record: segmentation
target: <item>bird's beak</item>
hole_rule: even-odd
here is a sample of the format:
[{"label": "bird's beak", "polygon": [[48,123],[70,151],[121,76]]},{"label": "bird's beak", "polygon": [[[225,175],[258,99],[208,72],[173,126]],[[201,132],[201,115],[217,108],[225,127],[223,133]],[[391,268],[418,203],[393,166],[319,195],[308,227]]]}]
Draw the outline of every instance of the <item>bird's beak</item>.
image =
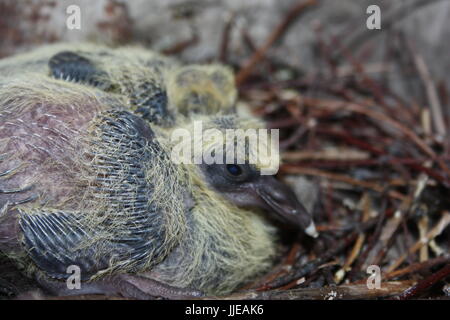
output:
[{"label": "bird's beak", "polygon": [[280,221],[293,226],[302,230],[307,234],[314,238],[318,236],[314,223],[310,214],[298,200],[292,189],[272,176],[261,176],[261,179],[257,185],[255,185],[255,190],[260,199],[264,202],[269,212],[274,214],[274,218]]}]

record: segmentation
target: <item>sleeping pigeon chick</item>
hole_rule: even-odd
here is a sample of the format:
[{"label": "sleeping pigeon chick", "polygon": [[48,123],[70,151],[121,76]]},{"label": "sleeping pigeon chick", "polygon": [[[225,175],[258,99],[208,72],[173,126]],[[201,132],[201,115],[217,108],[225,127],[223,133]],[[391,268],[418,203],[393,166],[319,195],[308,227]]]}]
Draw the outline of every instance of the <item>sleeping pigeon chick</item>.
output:
[{"label": "sleeping pigeon chick", "polygon": [[[171,125],[154,122],[138,113],[129,102],[131,91],[125,93],[79,81],[71,82],[43,71],[37,62],[21,58],[21,68],[30,67],[30,72],[15,73],[12,68],[0,81],[0,250],[15,260],[27,275],[36,279],[45,288],[55,295],[104,294],[143,299],[159,297],[170,298],[198,297],[205,294],[220,295],[228,293],[268,271],[276,259],[277,231],[272,217],[291,227],[316,235],[311,218],[290,189],[273,177],[261,174],[262,164],[245,161],[198,163],[174,161],[173,150],[180,143],[172,139],[176,130],[193,133],[195,124],[202,121],[204,130],[214,128],[220,133],[230,129],[263,128],[262,123],[253,119],[243,119],[228,111],[212,117],[204,106],[205,113],[182,117],[177,105],[170,105],[173,96],[168,94],[166,107],[174,118]],[[199,151],[236,143],[217,139],[205,139],[200,148],[194,148],[191,157],[197,157]],[[81,287],[68,286],[74,267],[80,271]],[[255,153],[254,145],[244,144],[244,153]],[[182,143],[191,146],[197,141],[187,138]],[[171,82],[155,82],[161,89]],[[150,98],[146,108],[155,108]],[[0,63],[0,69],[6,70],[5,64]]]}]

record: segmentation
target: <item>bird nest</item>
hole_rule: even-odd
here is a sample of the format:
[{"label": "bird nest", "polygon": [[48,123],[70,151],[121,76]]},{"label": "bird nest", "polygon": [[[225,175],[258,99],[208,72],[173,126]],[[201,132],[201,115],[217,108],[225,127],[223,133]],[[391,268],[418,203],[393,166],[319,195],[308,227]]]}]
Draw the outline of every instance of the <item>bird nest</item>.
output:
[{"label": "bird nest", "polygon": [[[370,54],[353,55],[354,49],[363,45],[364,40],[345,44],[334,38],[326,39],[318,34],[315,48],[321,67],[313,74],[302,74],[298,69],[278,63],[267,54],[269,49],[286,30],[293,16],[288,14],[261,48],[256,48],[252,57],[239,70],[237,77],[242,101],[258,115],[266,119],[270,128],[280,128],[280,146],[283,156],[283,163],[279,170],[282,176],[306,177],[318,186],[318,200],[312,213],[321,237],[315,240],[301,239],[292,245],[285,258],[269,275],[252,287],[258,292],[260,298],[279,299],[366,299],[381,298],[400,299],[423,298],[448,299],[450,290],[450,229],[449,194],[450,180],[450,157],[449,120],[443,105],[448,102],[448,93],[444,85],[434,83],[428,67],[418,49],[413,46],[411,41],[398,33],[392,32],[394,40],[387,45],[385,59],[380,64],[369,64]],[[399,82],[407,87],[413,78],[417,90],[396,90]],[[397,87],[385,75],[395,70]],[[290,11],[300,13],[305,9],[301,5]],[[252,297],[247,292],[235,297]]]}]

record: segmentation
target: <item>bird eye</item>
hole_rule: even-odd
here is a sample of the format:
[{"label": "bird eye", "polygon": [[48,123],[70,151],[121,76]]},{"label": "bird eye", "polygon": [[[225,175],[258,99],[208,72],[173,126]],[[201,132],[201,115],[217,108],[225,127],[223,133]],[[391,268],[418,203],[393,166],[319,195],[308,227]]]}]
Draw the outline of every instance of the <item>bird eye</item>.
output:
[{"label": "bird eye", "polygon": [[232,164],[228,164],[226,167],[227,170],[231,175],[236,176],[240,176],[243,172],[242,168],[238,165]]}]

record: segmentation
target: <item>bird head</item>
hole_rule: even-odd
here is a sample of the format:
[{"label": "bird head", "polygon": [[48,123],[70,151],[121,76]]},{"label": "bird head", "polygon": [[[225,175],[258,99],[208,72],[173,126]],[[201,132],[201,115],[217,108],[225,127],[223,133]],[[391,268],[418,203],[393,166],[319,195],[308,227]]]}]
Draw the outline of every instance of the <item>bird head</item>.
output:
[{"label": "bird head", "polygon": [[171,136],[180,144],[172,150],[172,159],[186,163],[191,163],[198,169],[204,181],[227,201],[240,208],[258,208],[268,213],[271,217],[289,227],[303,231],[314,238],[318,235],[310,214],[298,199],[292,189],[275,177],[279,165],[278,138],[277,132],[268,132],[262,123],[254,118],[243,118],[234,114],[211,117],[202,116],[191,119],[188,125],[183,127],[185,131]]}]

